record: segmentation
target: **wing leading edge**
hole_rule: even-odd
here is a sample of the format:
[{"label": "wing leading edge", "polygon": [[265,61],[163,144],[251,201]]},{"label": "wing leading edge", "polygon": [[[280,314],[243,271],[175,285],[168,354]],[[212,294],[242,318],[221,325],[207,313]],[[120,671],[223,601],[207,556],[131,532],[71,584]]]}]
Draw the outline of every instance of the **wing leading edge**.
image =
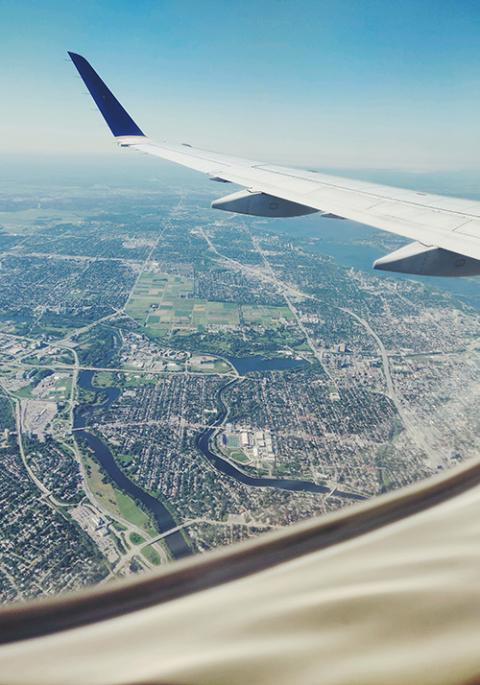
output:
[{"label": "wing leading edge", "polygon": [[283,216],[296,216],[317,211],[325,215],[348,219],[408,238],[412,243],[378,260],[374,265],[377,269],[427,275],[468,276],[480,274],[480,202],[458,198],[446,197],[267,164],[261,162],[205,151],[185,144],[177,145],[154,142],[145,135],[84,57],[68,52],[86,86],[118,143],[122,146],[165,159],[206,174],[213,180],[235,183],[246,189],[211,203],[215,208],[247,214],[276,217]]}]

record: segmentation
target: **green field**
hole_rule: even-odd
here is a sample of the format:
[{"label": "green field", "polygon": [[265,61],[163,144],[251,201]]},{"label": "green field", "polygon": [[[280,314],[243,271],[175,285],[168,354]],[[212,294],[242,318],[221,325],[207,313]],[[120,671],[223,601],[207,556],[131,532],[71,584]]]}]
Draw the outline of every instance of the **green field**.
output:
[{"label": "green field", "polygon": [[275,328],[292,319],[292,315],[288,307],[280,307],[256,305],[237,305],[236,303],[211,301],[194,297],[193,280],[183,276],[161,273],[146,272],[142,274],[126,307],[127,313],[141,325],[153,336],[165,336],[173,329],[198,330],[205,328],[235,328],[240,326],[241,316],[246,324],[262,326],[266,328]]},{"label": "green field", "polygon": [[53,385],[39,394],[34,390],[38,386],[42,379],[35,378],[32,382],[27,385],[12,392],[15,397],[22,399],[40,399],[58,402],[69,398],[71,390],[72,378],[65,374],[58,374],[58,378]]},{"label": "green field", "polygon": [[227,442],[225,445],[219,438],[217,445],[220,449],[228,458],[241,464],[248,464],[250,461],[249,457],[245,454],[240,445],[240,439],[239,435],[235,435],[229,434],[227,437]]},{"label": "green field", "polygon": [[168,333],[172,327],[179,328],[196,329],[202,326],[239,326],[239,314],[237,305],[233,303],[211,302],[193,297],[193,284],[192,280],[182,276],[158,273],[147,273],[143,273],[126,308],[127,313],[139,323],[147,328],[149,332],[159,335]]},{"label": "green field", "polygon": [[285,306],[247,305],[241,305],[243,318],[245,323],[255,325],[261,325],[267,328],[282,325],[285,321],[289,321],[293,319],[293,315],[289,308]]},{"label": "green field", "polygon": [[115,493],[118,507],[122,516],[129,521],[140,528],[143,528],[148,534],[152,535],[157,532],[152,523],[149,516],[136,504],[132,498],[115,488],[116,492]]},{"label": "green field", "polygon": [[46,399],[56,401],[61,401],[69,398],[71,393],[72,381],[72,377],[62,374],[55,383],[55,387],[47,393],[44,397]]},{"label": "green field", "polygon": [[20,388],[19,388],[11,393],[13,397],[21,399],[30,399],[33,397],[32,393],[35,387],[35,384],[29,384]]},{"label": "green field", "polygon": [[82,218],[81,212],[44,208],[30,208],[16,211],[0,211],[0,224],[6,232],[18,234],[20,233],[31,234],[45,229],[45,225],[49,226],[56,223],[77,222]]},{"label": "green field", "polygon": [[145,374],[125,373],[125,383],[124,387],[128,389],[129,388],[141,386],[146,385],[155,385],[157,379],[155,375],[149,374]]},{"label": "green field", "polygon": [[230,373],[234,368],[227,362],[222,359],[219,359],[209,355],[198,355],[191,358],[189,366],[190,370],[199,373]]},{"label": "green field", "polygon": [[90,489],[102,505],[114,515],[119,515],[126,519],[138,527],[143,529],[148,535],[153,535],[158,532],[151,522],[150,518],[133,500],[133,499],[119,490],[106,478],[97,462],[86,451],[81,455],[85,466],[87,481]]},{"label": "green field", "polygon": [[111,372],[105,371],[101,371],[95,373],[92,380],[92,385],[96,387],[107,387],[115,385],[115,375]]},{"label": "green field", "polygon": [[235,449],[231,450],[225,449],[226,456],[235,461],[239,463],[244,464],[250,463],[249,458],[245,455],[243,451],[239,449]]},{"label": "green field", "polygon": [[159,565],[161,563],[161,559],[159,554],[157,550],[152,546],[154,545],[150,545],[142,548],[141,552],[145,557],[149,561],[155,565]]},{"label": "green field", "polygon": [[134,532],[129,535],[129,537],[130,541],[135,545],[141,544],[145,542],[145,540],[142,536],[135,532]]}]

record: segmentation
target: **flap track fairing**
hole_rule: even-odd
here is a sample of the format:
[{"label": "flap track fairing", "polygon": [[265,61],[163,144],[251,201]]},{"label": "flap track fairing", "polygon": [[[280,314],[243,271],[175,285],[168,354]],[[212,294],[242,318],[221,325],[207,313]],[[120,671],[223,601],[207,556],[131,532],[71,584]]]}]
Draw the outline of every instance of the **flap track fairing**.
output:
[{"label": "flap track fairing", "polygon": [[433,246],[428,246],[418,242],[413,242],[375,261],[373,265],[375,269],[394,272],[420,275],[452,277],[480,275],[480,260],[475,259],[455,252]]},{"label": "flap track fairing", "polygon": [[214,201],[211,205],[213,208],[242,214],[274,218],[300,216],[317,212],[317,210],[310,207],[273,196],[265,193],[248,190],[236,192]]}]

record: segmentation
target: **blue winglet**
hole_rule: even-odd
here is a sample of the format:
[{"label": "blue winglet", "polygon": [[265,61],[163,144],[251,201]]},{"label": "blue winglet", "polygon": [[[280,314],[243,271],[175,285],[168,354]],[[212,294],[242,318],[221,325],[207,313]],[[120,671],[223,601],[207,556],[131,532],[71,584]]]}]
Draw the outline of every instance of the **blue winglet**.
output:
[{"label": "blue winglet", "polygon": [[86,86],[114,136],[144,136],[144,134],[85,58],[78,54],[69,51],[68,53]]}]

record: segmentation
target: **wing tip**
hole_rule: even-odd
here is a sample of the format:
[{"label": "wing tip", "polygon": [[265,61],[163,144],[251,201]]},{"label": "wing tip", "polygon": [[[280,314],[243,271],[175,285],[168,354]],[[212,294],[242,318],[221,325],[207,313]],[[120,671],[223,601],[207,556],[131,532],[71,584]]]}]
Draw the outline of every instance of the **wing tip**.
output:
[{"label": "wing tip", "polygon": [[67,51],[67,53],[71,59],[75,64],[76,60],[81,60],[86,61],[85,57],[82,57],[84,56],[80,54],[72,51]]},{"label": "wing tip", "polygon": [[67,51],[69,56],[81,77],[111,131],[115,137],[124,136],[140,136],[145,137],[145,135],[132,118],[113,94],[86,58],[79,54],[72,51]]}]

